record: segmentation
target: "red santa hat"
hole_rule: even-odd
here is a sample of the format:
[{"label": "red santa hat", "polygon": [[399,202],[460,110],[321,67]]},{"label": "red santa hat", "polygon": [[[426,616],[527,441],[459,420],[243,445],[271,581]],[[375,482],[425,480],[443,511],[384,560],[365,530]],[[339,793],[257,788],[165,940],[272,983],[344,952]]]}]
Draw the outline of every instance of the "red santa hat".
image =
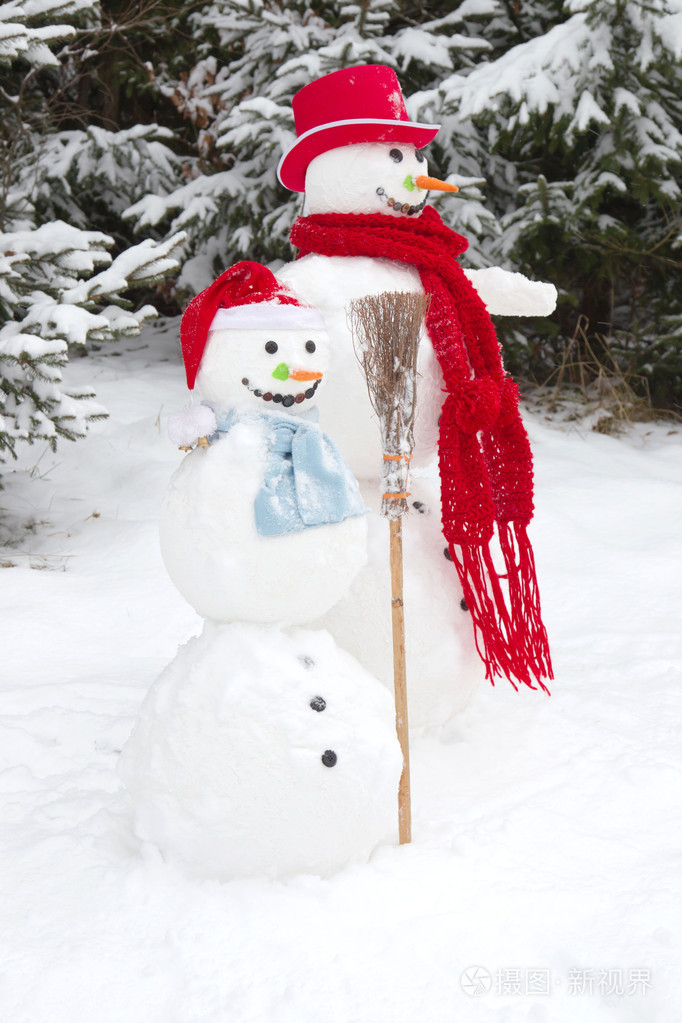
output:
[{"label": "red santa hat", "polygon": [[421,149],[434,138],[440,126],[411,122],[408,117],[398,78],[391,67],[381,65],[363,65],[336,71],[312,82],[293,96],[292,105],[298,138],[283,156],[278,167],[278,178],[285,187],[301,192],[305,191],[305,176],[308,165],[317,156],[329,150],[358,143],[377,142],[410,143]]},{"label": "red santa hat", "polygon": [[244,261],[234,265],[191,301],[181,320],[180,335],[188,387],[193,388],[205,346],[210,332],[219,329],[250,329],[325,330],[324,320],[318,310],[301,304],[293,294],[280,284],[268,268],[256,262]]}]

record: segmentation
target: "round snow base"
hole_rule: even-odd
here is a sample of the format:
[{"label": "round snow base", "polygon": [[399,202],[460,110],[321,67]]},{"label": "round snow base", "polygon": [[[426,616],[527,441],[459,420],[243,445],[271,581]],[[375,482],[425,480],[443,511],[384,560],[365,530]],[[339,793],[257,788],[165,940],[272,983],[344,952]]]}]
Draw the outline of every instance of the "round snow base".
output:
[{"label": "round snow base", "polygon": [[132,797],[136,835],[157,845],[168,861],[177,862],[195,876],[224,880],[255,875],[284,877],[299,873],[330,874],[354,860],[366,859],[379,842],[397,840],[397,795],[402,759],[395,732],[393,701],[384,687],[347,654],[337,648],[329,633],[294,630],[290,635],[274,626],[206,623],[202,634],[185,644],[151,689],[120,761],[120,773]]}]

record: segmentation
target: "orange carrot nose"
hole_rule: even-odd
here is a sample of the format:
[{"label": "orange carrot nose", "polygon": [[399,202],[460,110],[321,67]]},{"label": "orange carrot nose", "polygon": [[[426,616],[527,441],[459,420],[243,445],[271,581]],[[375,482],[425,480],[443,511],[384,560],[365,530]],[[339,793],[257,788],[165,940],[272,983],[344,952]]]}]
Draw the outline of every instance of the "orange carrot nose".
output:
[{"label": "orange carrot nose", "polygon": [[301,370],[294,370],[289,373],[289,378],[298,381],[310,381],[322,379],[323,374],[319,372],[312,372]]},{"label": "orange carrot nose", "polygon": [[422,175],[415,178],[415,183],[418,188],[425,190],[436,190],[455,193],[460,189],[456,186],[432,177]]}]

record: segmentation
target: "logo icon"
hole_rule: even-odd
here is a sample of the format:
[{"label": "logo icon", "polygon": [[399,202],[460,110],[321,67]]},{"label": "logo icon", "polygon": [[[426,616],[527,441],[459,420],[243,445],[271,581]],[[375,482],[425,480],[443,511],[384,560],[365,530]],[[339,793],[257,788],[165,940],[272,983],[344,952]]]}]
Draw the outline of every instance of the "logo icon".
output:
[{"label": "logo icon", "polygon": [[479,966],[470,966],[462,974],[460,980],[460,985],[464,993],[472,997],[480,997],[485,995],[491,990],[492,984],[492,978],[491,974],[485,967]]}]

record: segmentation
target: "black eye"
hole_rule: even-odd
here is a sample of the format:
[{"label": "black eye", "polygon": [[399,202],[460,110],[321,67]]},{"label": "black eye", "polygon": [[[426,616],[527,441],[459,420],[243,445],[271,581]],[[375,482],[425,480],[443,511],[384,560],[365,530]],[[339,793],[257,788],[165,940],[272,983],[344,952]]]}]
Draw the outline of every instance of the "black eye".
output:
[{"label": "black eye", "polygon": [[312,341],[307,341],[305,347],[306,351],[311,354],[315,352],[316,350],[316,346],[314,342]]},{"label": "black eye", "polygon": [[403,160],[403,153],[398,149],[392,149],[389,154],[391,158],[394,162],[399,163]]},{"label": "black eye", "polygon": [[416,149],[415,154],[416,158],[419,163],[424,162],[425,157],[424,156],[422,151]]},{"label": "black eye", "polygon": [[326,702],[324,698],[320,696],[315,696],[310,702],[310,706],[313,710],[317,712],[321,712],[325,710],[326,706]]},{"label": "black eye", "polygon": [[266,342],[264,347],[266,352],[269,354],[275,354],[278,350],[278,346],[276,342],[272,341]]},{"label": "black eye", "polygon": [[327,767],[333,767],[337,762],[337,754],[332,750],[326,750],[321,757],[322,763]]}]

